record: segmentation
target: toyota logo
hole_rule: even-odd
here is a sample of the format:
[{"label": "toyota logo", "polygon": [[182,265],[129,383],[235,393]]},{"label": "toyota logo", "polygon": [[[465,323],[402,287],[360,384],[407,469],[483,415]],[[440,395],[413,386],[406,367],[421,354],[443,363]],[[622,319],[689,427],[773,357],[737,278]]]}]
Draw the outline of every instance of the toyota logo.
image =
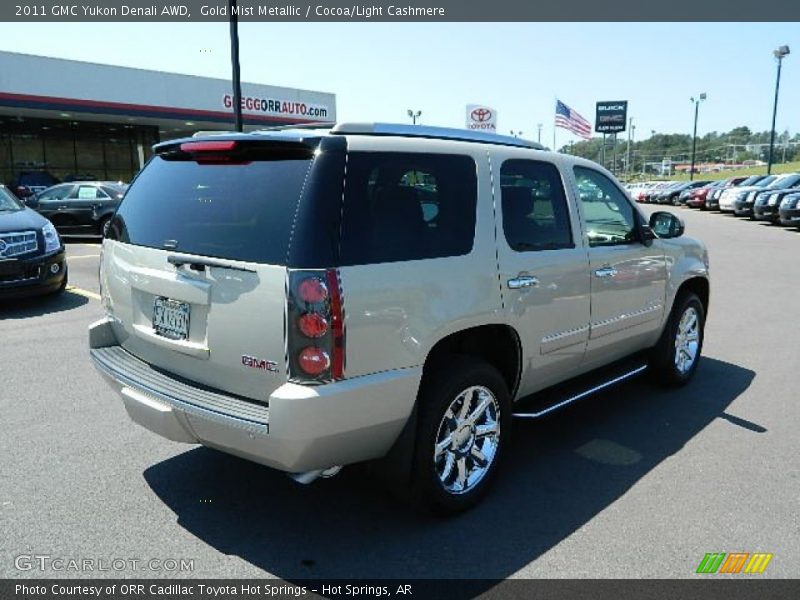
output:
[{"label": "toyota logo", "polygon": [[0,255],[3,255],[5,252],[8,246],[8,245],[4,240],[0,239]]},{"label": "toyota logo", "polygon": [[475,121],[479,122],[483,122],[488,121],[492,116],[492,111],[486,108],[476,108],[471,111],[471,118]]}]

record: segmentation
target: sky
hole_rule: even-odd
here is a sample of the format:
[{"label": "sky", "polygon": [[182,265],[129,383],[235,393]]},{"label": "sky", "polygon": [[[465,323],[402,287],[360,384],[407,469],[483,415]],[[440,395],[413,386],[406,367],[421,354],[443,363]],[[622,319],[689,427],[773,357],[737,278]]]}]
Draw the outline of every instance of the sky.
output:
[{"label": "sky", "polygon": [[[240,23],[240,57],[242,81],[336,93],[338,121],[408,122],[407,109],[422,110],[422,124],[463,128],[467,103],[484,104],[497,109],[499,134],[522,130],[524,138],[537,139],[537,123],[543,123],[542,142],[551,145],[556,97],[593,122],[596,100],[628,100],[637,141],[653,133],[691,133],[694,107],[689,98],[705,92],[709,98],[699,108],[698,135],[745,125],[756,131],[770,130],[777,64],[771,52],[780,45],[788,45],[796,52],[784,59],[776,130],[800,131],[800,26],[796,23],[465,23],[461,24],[377,23]],[[222,78],[230,78],[230,54],[227,22],[213,23],[30,23],[4,24],[0,50]],[[557,146],[579,139],[559,128]]]}]

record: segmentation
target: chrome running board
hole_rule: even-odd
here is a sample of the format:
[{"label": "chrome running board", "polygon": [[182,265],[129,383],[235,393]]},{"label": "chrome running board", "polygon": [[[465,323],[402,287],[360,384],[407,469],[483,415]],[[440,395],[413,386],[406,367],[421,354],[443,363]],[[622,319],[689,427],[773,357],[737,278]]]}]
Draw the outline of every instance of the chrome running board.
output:
[{"label": "chrome running board", "polygon": [[539,418],[547,414],[592,394],[630,378],[646,370],[648,365],[644,364],[633,369],[625,372],[609,380],[594,386],[577,394],[570,396],[563,400],[545,408],[537,412],[527,412],[513,413],[512,417],[532,419]]}]

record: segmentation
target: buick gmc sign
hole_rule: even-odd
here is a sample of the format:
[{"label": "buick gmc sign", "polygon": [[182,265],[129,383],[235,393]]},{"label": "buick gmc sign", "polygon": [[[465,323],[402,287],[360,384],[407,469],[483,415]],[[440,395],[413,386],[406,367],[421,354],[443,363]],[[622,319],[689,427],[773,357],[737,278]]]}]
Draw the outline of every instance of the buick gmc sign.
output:
[{"label": "buick gmc sign", "polygon": [[602,101],[596,103],[596,108],[595,131],[601,133],[616,133],[626,131],[627,115],[627,101]]},{"label": "buick gmc sign", "polygon": [[[241,101],[241,108],[243,112],[254,114],[266,114],[284,116],[292,116],[300,118],[326,119],[329,113],[327,106],[298,101],[280,100],[282,99],[247,96],[242,96]],[[223,106],[227,109],[233,108],[233,96],[226,93],[223,97]]]}]

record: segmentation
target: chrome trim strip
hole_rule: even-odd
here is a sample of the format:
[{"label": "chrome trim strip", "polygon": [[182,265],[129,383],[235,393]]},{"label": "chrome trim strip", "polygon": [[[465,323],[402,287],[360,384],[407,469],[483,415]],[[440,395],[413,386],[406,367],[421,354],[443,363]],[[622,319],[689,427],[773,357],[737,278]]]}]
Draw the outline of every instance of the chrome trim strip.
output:
[{"label": "chrome trim strip", "polygon": [[[663,306],[660,302],[645,308],[620,315],[592,323],[591,328],[593,334],[599,330],[608,327],[660,311]],[[627,324],[622,327],[613,329],[613,330],[599,333],[599,335],[592,335],[591,338],[599,337],[608,333],[612,333],[626,328]],[[652,319],[644,319],[646,320],[632,322],[631,326],[646,322]]]},{"label": "chrome trim strip", "polygon": [[564,400],[554,405],[536,413],[513,413],[512,417],[523,418],[539,418],[564,406],[601,390],[640,373],[647,369],[648,365],[643,365],[639,367],[592,388]]},{"label": "chrome trim strip", "polygon": [[234,416],[184,401],[155,390],[140,382],[134,381],[105,363],[93,353],[89,353],[93,362],[98,369],[119,384],[152,397],[157,400],[162,402],[173,408],[177,408],[195,416],[225,425],[239,428],[247,431],[264,435],[269,434],[269,424]]}]

